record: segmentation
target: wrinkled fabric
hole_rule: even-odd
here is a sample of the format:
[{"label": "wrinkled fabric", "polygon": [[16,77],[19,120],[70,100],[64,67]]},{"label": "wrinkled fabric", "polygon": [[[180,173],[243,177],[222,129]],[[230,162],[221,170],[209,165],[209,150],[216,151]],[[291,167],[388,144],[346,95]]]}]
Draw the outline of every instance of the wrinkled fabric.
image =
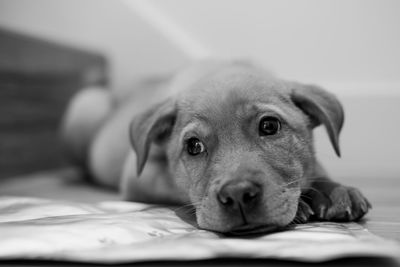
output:
[{"label": "wrinkled fabric", "polygon": [[395,257],[400,254],[400,248],[396,242],[383,239],[372,234],[356,223],[314,223],[295,226],[288,230],[259,236],[245,237],[228,237],[196,228],[191,222],[180,215],[181,208],[151,205],[129,202],[102,202],[95,204],[89,204],[20,197],[0,197],[0,260],[11,259],[36,259],[78,261],[96,263],[122,263],[159,260],[194,260],[218,258],[260,258],[294,260],[308,262],[317,262],[352,256],[376,256]]}]

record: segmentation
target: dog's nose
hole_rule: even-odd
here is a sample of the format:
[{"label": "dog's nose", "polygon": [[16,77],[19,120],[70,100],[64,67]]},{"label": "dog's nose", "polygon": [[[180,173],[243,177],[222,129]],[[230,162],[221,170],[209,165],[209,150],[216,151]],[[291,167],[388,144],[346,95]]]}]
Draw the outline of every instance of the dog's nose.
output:
[{"label": "dog's nose", "polygon": [[240,207],[244,209],[248,209],[254,207],[259,202],[261,195],[261,187],[255,183],[251,181],[245,180],[241,180],[237,181],[231,181],[222,186],[217,196],[218,200],[224,207],[232,209],[236,209]]}]

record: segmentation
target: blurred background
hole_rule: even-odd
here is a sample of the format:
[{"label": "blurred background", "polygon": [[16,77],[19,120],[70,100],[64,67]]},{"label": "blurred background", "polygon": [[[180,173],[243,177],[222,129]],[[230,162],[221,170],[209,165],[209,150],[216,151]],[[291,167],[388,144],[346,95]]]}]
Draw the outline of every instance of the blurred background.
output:
[{"label": "blurred background", "polygon": [[341,138],[342,159],[336,158],[323,128],[316,129],[317,153],[332,175],[344,181],[352,179],[374,178],[377,185],[383,180],[397,179],[400,173],[400,133],[400,0],[304,0],[300,1],[278,0],[103,0],[0,0],[0,172],[3,177],[23,174],[27,172],[60,167],[64,164],[58,153],[60,149],[56,136],[58,122],[69,98],[82,87],[94,85],[106,86],[113,90],[124,90],[137,78],[171,72],[186,65],[191,61],[207,57],[230,58],[249,58],[265,66],[281,77],[321,85],[338,96],[345,106],[346,120]]}]

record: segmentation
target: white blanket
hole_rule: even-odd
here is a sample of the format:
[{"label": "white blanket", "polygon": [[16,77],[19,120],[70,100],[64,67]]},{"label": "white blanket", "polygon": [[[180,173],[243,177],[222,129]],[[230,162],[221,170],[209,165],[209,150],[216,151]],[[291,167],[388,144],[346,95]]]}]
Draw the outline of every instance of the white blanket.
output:
[{"label": "white blanket", "polygon": [[254,237],[241,238],[225,237],[212,232],[201,230],[186,222],[176,215],[176,208],[172,208],[128,202],[103,202],[96,204],[87,204],[31,198],[11,197],[0,197],[0,260],[9,259],[35,259],[68,260],[97,263],[122,263],[153,260],[186,260],[209,259],[221,257],[228,258],[265,258],[316,262],[351,256],[378,256],[395,257],[400,255],[400,248],[397,242],[382,239],[372,234],[356,223],[337,224],[333,223],[316,223],[297,226],[290,230]]}]

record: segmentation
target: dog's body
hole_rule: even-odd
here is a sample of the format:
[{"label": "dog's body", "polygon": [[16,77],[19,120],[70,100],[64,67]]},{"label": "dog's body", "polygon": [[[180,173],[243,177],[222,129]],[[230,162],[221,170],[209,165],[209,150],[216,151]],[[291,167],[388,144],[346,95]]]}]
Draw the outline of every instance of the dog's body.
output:
[{"label": "dog's body", "polygon": [[[371,206],[357,189],[346,187],[331,181],[315,158],[312,137],[312,129],[320,124],[324,124],[335,150],[339,156],[338,138],[344,119],[342,107],[334,96],[319,88],[281,80],[249,63],[200,62],[168,79],[140,85],[123,97],[113,97],[104,92],[94,90],[83,92],[73,100],[64,123],[64,136],[70,148],[77,158],[86,162],[92,175],[99,183],[119,188],[126,200],[160,203],[189,204],[194,206],[199,227],[219,232],[244,233],[263,231],[285,226],[292,222],[305,222],[311,217],[323,220],[339,220],[346,221],[360,219]],[[130,148],[130,139],[134,149]]]}]

